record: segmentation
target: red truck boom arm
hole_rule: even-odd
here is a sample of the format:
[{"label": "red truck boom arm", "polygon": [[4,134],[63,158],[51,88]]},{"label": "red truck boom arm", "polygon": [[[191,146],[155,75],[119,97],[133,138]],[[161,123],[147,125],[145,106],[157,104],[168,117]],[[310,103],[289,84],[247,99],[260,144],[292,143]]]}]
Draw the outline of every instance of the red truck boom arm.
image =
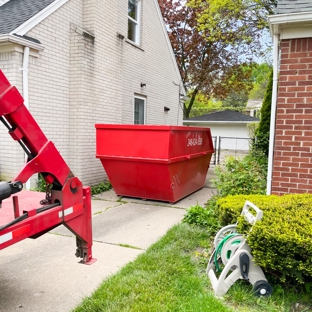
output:
[{"label": "red truck boom arm", "polygon": [[[68,229],[76,235],[77,247],[76,256],[81,257],[83,263],[90,263],[94,261],[91,249],[92,245],[91,204],[91,192],[89,187],[83,187],[81,181],[75,177],[62,157],[52,142],[48,140],[24,104],[23,99],[16,87],[11,85],[0,69],[0,121],[4,124],[12,138],[19,143],[27,155],[28,159],[23,167],[14,179],[9,182],[0,182],[0,207],[3,200],[22,190],[23,184],[34,174],[41,173],[46,182],[50,187],[51,194],[48,198],[48,205],[25,212],[21,216],[18,210],[18,203],[17,198],[13,197],[13,202],[15,214],[15,219],[8,223],[0,226],[0,250],[27,237],[35,238],[63,223]],[[10,236],[13,239],[5,239]],[[19,235],[13,233],[22,233]]]}]

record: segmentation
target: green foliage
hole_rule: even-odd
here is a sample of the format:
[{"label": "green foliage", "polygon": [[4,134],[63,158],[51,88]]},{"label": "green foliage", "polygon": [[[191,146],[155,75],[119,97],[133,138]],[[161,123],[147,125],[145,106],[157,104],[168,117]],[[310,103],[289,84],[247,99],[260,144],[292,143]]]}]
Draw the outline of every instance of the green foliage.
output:
[{"label": "green foliage", "polygon": [[275,195],[268,196],[264,195],[231,195],[223,198],[219,198],[217,202],[217,208],[220,222],[223,227],[229,224],[233,224],[237,222],[237,220],[241,213],[243,207],[246,200],[248,200],[253,203],[258,207],[262,209],[261,207],[265,206],[271,201],[273,197],[278,197]]},{"label": "green foliage", "polygon": [[205,207],[202,207],[198,205],[194,206],[191,206],[187,211],[182,221],[183,222],[193,225],[195,225],[203,227],[207,229],[207,235],[213,235],[217,232],[220,227],[219,218],[218,220],[218,215],[216,212],[216,205],[217,197],[212,197],[208,202]]},{"label": "green foliage", "polygon": [[[105,181],[95,185],[91,186],[91,194],[94,195],[100,194],[112,188],[112,186],[110,182],[109,181]],[[42,175],[40,174],[38,174],[37,184],[35,190],[35,191],[42,192],[46,192],[46,183]]]},{"label": "green foliage", "polygon": [[0,181],[5,181],[5,176],[1,174],[0,175]]},{"label": "green foliage", "polygon": [[47,185],[42,175],[39,172],[38,176],[35,191],[40,192],[46,192],[47,188]]},{"label": "green foliage", "polygon": [[261,112],[261,118],[259,124],[259,126],[256,133],[256,140],[255,144],[253,148],[256,149],[260,150],[266,155],[268,155],[269,147],[270,124],[271,112],[272,91],[273,81],[273,71],[272,69],[271,73],[264,100],[262,105]]},{"label": "green foliage", "polygon": [[106,191],[107,191],[112,188],[112,186],[110,182],[108,181],[106,182],[102,182],[98,184],[91,186],[91,194],[94,195],[100,194]]},{"label": "green foliage", "polygon": [[249,137],[253,139],[255,138],[255,134],[257,130],[259,123],[257,122],[252,122],[247,124],[247,129]]},{"label": "green foliage", "polygon": [[[196,96],[191,110],[189,116],[190,118],[193,117],[208,113],[212,111],[218,110],[222,105],[223,104],[219,101],[213,99],[209,99],[204,95],[202,93],[198,92]],[[189,101],[186,101],[185,105],[189,106]]]},{"label": "green foliage", "polygon": [[[208,1],[196,0],[188,0],[188,5],[194,8],[201,8],[202,10],[201,14],[197,17],[199,25],[199,29],[202,31],[208,31],[213,38],[225,38],[223,39],[232,44],[238,34],[243,38],[236,44],[249,43],[252,39],[256,40],[260,30],[268,26],[266,18],[267,14],[274,14],[274,9],[277,4],[277,0],[253,0],[249,1],[239,0],[234,1],[228,0],[212,0]],[[251,30],[247,31],[248,27]]]},{"label": "green foliage", "polygon": [[232,90],[224,100],[222,100],[222,106],[225,107],[246,107],[246,106],[248,99],[248,92],[247,90],[237,91]]},{"label": "green foliage", "polygon": [[227,157],[224,164],[216,166],[215,171],[216,177],[213,181],[214,186],[216,187],[220,196],[223,197],[228,195],[245,194],[245,195],[252,194],[265,194],[266,186],[266,168],[262,163],[266,161],[262,158],[257,158],[250,155],[248,155],[242,158],[231,156]]},{"label": "green foliage", "polygon": [[[311,208],[312,204],[312,194],[295,194],[297,195],[272,196],[232,196],[224,198],[218,200],[218,210],[220,214],[220,220],[222,224],[229,224],[238,220],[238,233],[246,234],[248,243],[251,248],[255,262],[271,275],[271,279],[275,279],[281,283],[289,285],[298,285],[312,282],[312,212]],[[254,225],[251,232],[240,214],[243,206],[246,200],[251,201],[263,211],[263,218]]]},{"label": "green foliage", "polygon": [[253,88],[249,94],[249,99],[257,100],[264,99],[266,90],[270,80],[270,76],[272,71],[272,66],[266,63],[261,63],[263,64],[259,64],[254,67],[252,72]]}]

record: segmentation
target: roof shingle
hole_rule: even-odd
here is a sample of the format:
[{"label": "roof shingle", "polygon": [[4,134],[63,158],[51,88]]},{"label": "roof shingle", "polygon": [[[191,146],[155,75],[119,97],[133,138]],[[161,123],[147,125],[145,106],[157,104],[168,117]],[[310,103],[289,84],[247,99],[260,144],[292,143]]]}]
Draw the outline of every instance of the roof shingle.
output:
[{"label": "roof shingle", "polygon": [[50,4],[56,0],[10,0],[0,6],[0,34],[7,34],[11,32],[19,26],[35,15]]},{"label": "roof shingle", "polygon": [[277,14],[287,14],[304,12],[308,12],[312,11],[312,1],[310,0],[278,0],[276,11]]},{"label": "roof shingle", "polygon": [[220,111],[199,116],[191,118],[184,120],[185,122],[190,121],[196,121],[217,122],[215,121],[224,122],[254,122],[259,121],[259,119],[255,117],[249,116],[236,111],[228,110],[223,110],[225,111]]}]

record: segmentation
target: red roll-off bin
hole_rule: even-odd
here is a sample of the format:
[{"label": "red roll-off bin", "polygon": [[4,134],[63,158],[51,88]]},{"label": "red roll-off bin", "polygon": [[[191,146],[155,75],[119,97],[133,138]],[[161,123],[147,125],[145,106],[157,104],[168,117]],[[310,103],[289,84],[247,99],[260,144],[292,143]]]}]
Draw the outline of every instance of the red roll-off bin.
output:
[{"label": "red roll-off bin", "polygon": [[102,164],[117,195],[165,201],[173,203],[203,187],[209,166],[211,157],[214,152],[210,128],[175,126],[128,125],[96,124],[96,157],[100,159]]}]

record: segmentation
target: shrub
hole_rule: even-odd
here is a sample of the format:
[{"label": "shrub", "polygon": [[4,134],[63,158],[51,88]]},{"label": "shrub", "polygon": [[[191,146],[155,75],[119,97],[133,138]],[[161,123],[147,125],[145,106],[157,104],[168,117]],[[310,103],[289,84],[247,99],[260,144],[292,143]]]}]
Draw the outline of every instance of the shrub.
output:
[{"label": "shrub", "polygon": [[272,69],[266,91],[261,110],[261,118],[259,124],[259,126],[256,132],[256,140],[254,146],[255,149],[259,149],[260,150],[266,155],[268,155],[269,145],[270,124],[271,112],[272,91],[273,81],[273,69]]},{"label": "shrub", "polygon": [[271,202],[273,197],[277,197],[276,195],[272,195],[268,196],[264,195],[236,195],[232,196],[228,196],[223,198],[219,198],[217,202],[217,209],[220,223],[223,226],[236,223],[242,211],[245,202],[248,200],[254,204],[261,209],[266,206]]},{"label": "shrub", "polygon": [[265,194],[266,188],[266,171],[265,160],[259,157],[263,161],[261,162],[255,157],[250,154],[242,158],[236,158],[232,156],[227,157],[225,163],[216,167],[215,170],[216,178],[212,181],[214,185],[217,189],[220,196],[222,197],[230,195],[243,194],[243,195],[254,194]]},{"label": "shrub", "polygon": [[106,182],[102,182],[96,185],[91,186],[91,194],[94,195],[100,194],[106,191],[107,191],[112,188],[112,186],[110,182],[108,181]]},{"label": "shrub", "polygon": [[[255,262],[259,265],[268,273],[276,279],[283,283],[301,284],[307,282],[311,282],[312,272],[312,212],[311,208],[312,204],[312,194],[299,194],[301,195],[267,196],[231,196],[221,199],[217,202],[221,223],[229,222],[226,224],[235,223],[238,219],[238,232],[247,235],[247,241],[252,251]],[[263,218],[254,225],[251,232],[240,214],[243,206],[246,200],[251,201],[263,211]]]},{"label": "shrub", "polygon": [[209,235],[213,235],[217,232],[220,227],[220,223],[216,211],[215,206],[216,208],[216,197],[212,197],[207,203],[205,207],[202,207],[198,205],[194,206],[192,206],[188,209],[186,210],[187,212],[184,217],[182,221],[183,222],[193,225],[197,225],[206,228],[208,232],[206,233]]},{"label": "shrub", "polygon": [[42,175],[39,173],[38,175],[35,191],[42,192],[46,192],[47,188],[47,185]]},{"label": "shrub", "polygon": [[[106,182],[101,182],[98,184],[91,186],[91,194],[94,195],[100,194],[112,188],[112,186],[110,182],[108,181],[104,181]],[[47,186],[45,181],[42,175],[40,174],[38,174],[37,184],[35,189],[33,190],[40,192],[46,192],[46,188]]]}]

